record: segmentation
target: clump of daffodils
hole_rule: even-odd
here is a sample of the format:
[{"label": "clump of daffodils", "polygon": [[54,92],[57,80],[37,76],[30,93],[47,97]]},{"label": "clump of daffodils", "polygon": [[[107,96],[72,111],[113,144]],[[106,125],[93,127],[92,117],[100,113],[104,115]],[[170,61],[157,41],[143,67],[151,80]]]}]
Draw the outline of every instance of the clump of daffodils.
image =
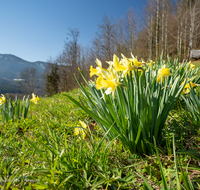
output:
[{"label": "clump of daffodils", "polygon": [[6,99],[4,95],[2,94],[1,93],[0,102],[0,106],[4,104],[6,101]]},{"label": "clump of daffodils", "polygon": [[146,64],[150,67],[155,64],[155,61],[149,60],[148,60]]},{"label": "clump of daffodils", "polygon": [[39,97],[37,96],[36,98],[36,96],[33,92],[32,94],[32,99],[30,101],[36,104],[37,104],[38,100],[39,102]]},{"label": "clump of daffodils", "polygon": [[[188,94],[190,92],[191,88],[196,88],[194,87],[200,86],[200,84],[196,84],[190,81],[184,86],[184,88],[181,94],[181,95],[186,94]],[[182,83],[183,85],[183,82]]]},{"label": "clump of daffodils", "polygon": [[109,65],[108,69],[106,69],[102,68],[102,64],[100,60],[96,59],[96,62],[98,67],[94,68],[91,65],[90,70],[90,77],[94,76],[92,75],[97,75],[98,77],[96,81],[96,87],[98,90],[102,89],[106,89],[105,94],[107,95],[111,93],[112,93],[113,99],[115,95],[115,91],[118,86],[125,86],[124,84],[120,82],[120,78],[126,77],[127,74],[132,70],[139,70],[143,71],[143,63],[138,61],[131,53],[132,57],[132,58],[129,59],[127,58],[122,54],[122,58],[120,61],[119,59],[115,54],[113,57],[113,61],[109,61],[108,63]]},{"label": "clump of daffodils", "polygon": [[13,101],[7,94],[7,101],[4,95],[2,94],[0,98],[0,107],[1,119],[5,122],[9,122],[10,120],[12,121],[19,120],[22,118],[27,118],[29,107],[29,105],[30,101],[36,104],[39,99],[39,97],[35,95],[34,96],[34,92],[32,95],[32,99],[30,100],[29,101],[29,97],[25,98],[25,95],[22,100],[18,99],[16,95],[15,101],[14,99]]},{"label": "clump of daffodils", "polygon": [[[77,78],[76,78],[81,88],[81,91],[84,96],[84,101],[79,102],[72,97],[66,94],[69,99],[93,118],[97,122],[99,123],[99,127],[108,135],[108,139],[112,140],[119,139],[124,147],[130,150],[131,154],[136,153],[141,155],[146,154],[152,154],[151,148],[151,144],[155,142],[161,145],[163,141],[162,134],[161,134],[168,115],[178,100],[183,89],[189,89],[193,87],[193,83],[198,83],[198,79],[194,80],[194,77],[199,69],[194,69],[187,62],[180,64],[178,59],[176,59],[172,62],[169,56],[166,62],[160,58],[154,62],[151,60],[146,63],[138,61],[132,54],[130,58],[126,58],[123,54],[120,58],[114,55],[113,60],[106,62],[109,64],[108,68],[102,68],[103,65],[100,60],[96,59],[96,67],[90,66],[90,77],[97,75],[95,82],[86,82],[86,87],[83,86]],[[80,137],[85,138],[87,134],[87,126],[82,122],[80,122],[81,126],[75,128],[75,134]],[[80,73],[85,81],[87,80],[81,70]],[[111,94],[108,96],[104,96],[104,94]],[[189,81],[193,82],[188,85]],[[147,141],[150,143],[143,143]]]},{"label": "clump of daffodils", "polygon": [[[113,98],[115,97],[115,92],[117,87],[121,86],[126,87],[122,82],[123,78],[127,79],[127,75],[129,75],[130,71],[135,70],[137,70],[143,72],[147,69],[150,68],[150,70],[154,72],[153,73],[157,73],[156,79],[158,83],[163,84],[163,83],[167,77],[181,75],[184,79],[188,76],[194,76],[196,71],[193,69],[195,69],[195,65],[190,62],[181,64],[178,61],[173,63],[169,62],[161,61],[156,61],[150,60],[146,63],[142,61],[143,62],[139,62],[131,53],[131,58],[126,58],[122,53],[122,57],[120,60],[115,54],[113,57],[113,61],[108,61],[109,66],[107,69],[103,68],[102,69],[102,64],[100,60],[96,59],[97,68],[93,68],[93,66],[90,67],[90,78],[94,75],[98,76],[95,83],[98,90],[105,89],[105,95],[112,94]],[[193,88],[199,85],[194,83],[190,82],[185,85],[182,94],[185,94],[190,92],[190,86]],[[186,68],[190,69],[186,71]],[[183,67],[185,72],[183,72]],[[156,75],[154,74],[151,76]]]}]

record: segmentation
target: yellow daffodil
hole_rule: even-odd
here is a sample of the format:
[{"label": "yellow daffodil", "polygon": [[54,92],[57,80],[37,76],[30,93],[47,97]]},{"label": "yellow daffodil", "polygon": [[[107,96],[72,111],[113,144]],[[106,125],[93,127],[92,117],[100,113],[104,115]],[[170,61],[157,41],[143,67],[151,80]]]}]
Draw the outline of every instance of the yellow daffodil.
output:
[{"label": "yellow daffodil", "polygon": [[138,61],[132,54],[131,52],[132,60],[133,58],[133,63],[135,66],[142,67],[143,63]]},{"label": "yellow daffodil", "polygon": [[90,66],[90,77],[92,77],[94,75],[98,75],[102,72],[101,71],[100,69],[93,68],[93,66]]},{"label": "yellow daffodil", "polygon": [[153,66],[151,65],[156,63],[151,60],[148,60],[146,64],[150,67]]},{"label": "yellow daffodil", "polygon": [[164,77],[172,75],[171,74],[169,68],[165,68],[165,64],[161,69],[158,70],[158,75],[161,76],[162,75]]},{"label": "yellow daffodil", "polygon": [[81,134],[84,139],[86,137],[86,133],[84,131],[85,128],[86,130],[87,126],[84,122],[80,121],[79,121],[81,125],[82,128],[75,128],[75,133],[74,131],[75,135],[77,135]]},{"label": "yellow daffodil", "polygon": [[107,70],[102,68],[102,64],[100,60],[96,59],[96,64],[99,66],[95,68],[92,67],[94,66],[90,66],[90,76],[91,78],[94,74],[95,75],[99,76],[101,74],[101,70]]},{"label": "yellow daffodil", "polygon": [[190,89],[188,88],[185,89],[185,87],[181,93],[181,95],[188,94],[190,91]]},{"label": "yellow daffodil", "polygon": [[161,76],[157,77],[157,82],[160,83],[161,81]]},{"label": "yellow daffodil", "polygon": [[102,70],[101,73],[102,76],[99,76],[97,79],[96,83],[96,87],[98,90],[103,89],[108,89],[105,92],[107,95],[111,93],[112,93],[114,99],[114,96],[116,87],[120,86],[124,86],[123,84],[119,82],[119,76],[117,76],[117,72],[114,70],[112,66],[108,68],[107,71]]},{"label": "yellow daffodil", "polygon": [[126,71],[125,72],[128,70],[129,66],[126,61],[125,63],[123,62],[120,63],[119,59],[114,53],[113,59],[113,63],[115,71],[124,71],[122,72]]},{"label": "yellow daffodil", "polygon": [[39,97],[37,96],[36,98],[36,94],[35,96],[33,92],[32,95],[32,99],[30,101],[36,104],[37,104],[37,101],[39,101]]},{"label": "yellow daffodil", "polygon": [[169,69],[168,68],[164,68],[162,72],[162,75],[165,76],[170,76],[171,74]]},{"label": "yellow daffodil", "polygon": [[[190,82],[186,84],[184,88],[189,88],[190,89],[192,87],[193,88],[199,85],[191,82]],[[191,84],[191,87],[190,86]]]},{"label": "yellow daffodil", "polygon": [[6,99],[4,95],[2,94],[0,95],[3,97],[0,97],[0,106],[7,101],[6,100]]},{"label": "yellow daffodil", "polygon": [[151,62],[147,62],[147,64],[150,68],[152,64],[151,63]]},{"label": "yellow daffodil", "polygon": [[99,76],[96,81],[96,88],[99,90],[103,88],[104,86],[103,79],[104,81],[103,76]]},{"label": "yellow daffodil", "polygon": [[191,69],[195,69],[195,65],[191,63],[189,65]]},{"label": "yellow daffodil", "polygon": [[[198,84],[192,83],[191,81],[185,85],[183,90],[181,94],[184,95],[182,94],[186,94],[190,92],[192,86],[192,88],[199,86],[200,86],[200,84]],[[183,83],[184,82],[180,83],[183,84]],[[191,86],[191,87],[190,88],[190,86]]]},{"label": "yellow daffodil", "polygon": [[164,77],[170,76],[171,74],[169,68],[165,68],[165,66],[164,64],[162,68],[158,70],[158,73],[157,82],[159,82],[160,84],[161,80],[161,75],[163,78],[162,82],[164,82]]},{"label": "yellow daffodil", "polygon": [[[133,56],[133,59],[127,59],[122,53],[123,60],[122,58],[120,62],[119,59],[116,55],[113,56],[114,70],[117,71],[122,71],[123,73],[122,77],[123,76],[125,76],[129,71],[137,69],[142,69],[143,71],[143,68],[139,66],[137,66],[141,64],[138,64],[142,62],[138,62]],[[131,64],[133,63],[134,65]]]}]

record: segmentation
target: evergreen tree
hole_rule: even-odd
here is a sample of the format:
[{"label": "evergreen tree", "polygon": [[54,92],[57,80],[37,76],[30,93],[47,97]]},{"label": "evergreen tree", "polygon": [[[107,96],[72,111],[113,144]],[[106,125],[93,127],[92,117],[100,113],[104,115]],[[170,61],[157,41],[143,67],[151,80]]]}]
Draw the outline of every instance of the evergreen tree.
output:
[{"label": "evergreen tree", "polygon": [[48,94],[48,95],[52,95],[58,93],[59,89],[58,86],[59,88],[60,77],[58,71],[58,67],[57,62],[56,64],[52,64],[51,72],[45,76],[47,77],[46,80],[47,78],[46,83],[46,90]]}]

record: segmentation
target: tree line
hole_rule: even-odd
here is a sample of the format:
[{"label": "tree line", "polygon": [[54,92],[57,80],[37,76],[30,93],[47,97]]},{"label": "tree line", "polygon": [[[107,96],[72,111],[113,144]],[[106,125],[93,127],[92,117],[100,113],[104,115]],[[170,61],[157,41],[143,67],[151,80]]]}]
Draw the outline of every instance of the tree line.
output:
[{"label": "tree line", "polygon": [[137,15],[134,9],[130,8],[124,16],[120,19],[114,19],[110,16],[104,15],[92,42],[91,46],[81,46],[79,42],[80,33],[79,29],[73,29],[69,28],[68,35],[68,39],[65,44],[61,54],[55,59],[50,59],[43,75],[43,85],[46,91],[50,95],[59,92],[67,91],[77,87],[77,83],[75,79],[74,73],[81,82],[84,82],[79,73],[78,68],[80,68],[86,76],[87,80],[90,79],[89,75],[90,65],[96,67],[95,60],[97,58],[102,61],[103,67],[108,67],[106,61],[111,61],[113,58],[113,54],[115,54],[119,57],[121,57],[121,53],[127,57],[131,57],[131,53],[141,60],[154,60],[162,55],[163,59],[166,59],[168,54],[172,59],[178,56],[180,61],[189,59],[191,49],[200,49],[200,0],[146,0],[146,4],[141,15]]}]

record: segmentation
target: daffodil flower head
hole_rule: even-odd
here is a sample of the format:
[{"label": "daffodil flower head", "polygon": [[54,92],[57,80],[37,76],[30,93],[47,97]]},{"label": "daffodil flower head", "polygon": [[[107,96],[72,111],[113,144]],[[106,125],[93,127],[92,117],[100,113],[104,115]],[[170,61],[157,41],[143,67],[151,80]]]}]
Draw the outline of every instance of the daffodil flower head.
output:
[{"label": "daffodil flower head", "polygon": [[96,83],[96,87],[98,90],[101,89],[106,89],[105,94],[107,94],[107,95],[111,93],[112,93],[114,99],[115,89],[119,86],[123,86],[123,84],[119,82],[119,78],[120,78],[117,74],[117,73],[113,68],[112,66],[110,67],[105,71],[103,69],[101,72],[102,76],[99,76],[97,79]]},{"label": "daffodil flower head", "polygon": [[0,97],[0,106],[6,102],[6,99],[4,95],[2,94],[0,95],[3,97]]},{"label": "daffodil flower head", "polygon": [[157,78],[157,82],[160,83],[161,81],[161,76],[158,76]]},{"label": "daffodil flower head", "polygon": [[170,76],[171,74],[170,75],[170,70],[168,68],[164,68],[162,71],[162,75],[165,76]]},{"label": "daffodil flower head", "polygon": [[101,72],[100,67],[99,70],[97,66],[97,68],[93,68],[93,66],[90,66],[90,77],[92,77],[94,75],[99,75]]},{"label": "daffodil flower head", "polygon": [[160,83],[162,79],[162,82],[164,82],[164,78],[171,75],[170,70],[169,68],[166,68],[166,65],[163,65],[161,69],[158,70],[158,74],[157,81],[158,82]]},{"label": "daffodil flower head", "polygon": [[[193,88],[200,85],[191,82],[191,81],[188,83],[185,86],[184,88],[188,88],[191,89],[191,87]],[[192,86],[190,87],[190,86]]]},{"label": "daffodil flower head", "polygon": [[128,66],[124,60],[119,61],[119,58],[114,54],[113,58],[114,68],[115,71],[120,71],[125,72],[128,68]]},{"label": "daffodil flower head", "polygon": [[166,67],[164,64],[162,68],[158,70],[158,75],[161,76],[162,75],[164,77],[172,75],[171,74],[169,68],[164,68]]},{"label": "daffodil flower head", "polygon": [[127,59],[130,65],[133,65],[134,64],[134,60],[131,58],[129,58]]},{"label": "daffodil flower head", "polygon": [[97,75],[97,76],[101,75],[101,70],[107,70],[103,68],[102,69],[102,64],[100,60],[98,59],[96,59],[96,63],[98,67],[94,68],[92,67],[94,66],[90,66],[90,77],[94,76],[92,75]]},{"label": "daffodil flower head", "polygon": [[185,87],[181,93],[181,95],[188,94],[190,91],[190,89],[188,88],[185,89]]},{"label": "daffodil flower head", "polygon": [[[189,82],[185,85],[183,90],[181,94],[184,95],[182,94],[186,94],[190,92],[191,88],[198,87],[196,86],[200,86],[200,84],[196,84],[190,81],[191,79],[188,80],[191,82]],[[181,84],[182,86],[184,82],[182,82]]]},{"label": "daffodil flower head", "polygon": [[39,101],[39,97],[37,96],[36,98],[36,96],[33,92],[32,94],[32,99],[30,101],[36,104],[37,104],[37,101]]},{"label": "daffodil flower head", "polygon": [[195,65],[191,63],[189,64],[190,68],[191,69],[195,69]]},{"label": "daffodil flower head", "polygon": [[113,94],[113,99],[114,97],[116,87],[120,86],[121,83],[119,81],[119,75],[118,77],[112,80],[105,80],[104,83],[107,87],[107,91],[106,89],[105,94],[107,95],[111,93]]},{"label": "daffodil flower head", "polygon": [[154,66],[151,64],[155,64],[156,63],[151,60],[149,60],[148,59],[147,64],[149,67]]},{"label": "daffodil flower head", "polygon": [[161,82],[163,83],[165,79],[166,78],[162,76],[164,75],[158,75],[157,80],[158,83],[162,83]]},{"label": "daffodil flower head", "polygon": [[[114,64],[114,70],[117,71],[122,71],[123,73],[122,72],[122,77],[125,77],[128,73],[129,71],[137,69],[142,69],[143,71],[142,67],[137,66],[140,64],[136,65],[133,63],[137,61],[133,60],[136,58],[131,59],[127,59],[123,54],[121,54],[123,58],[122,58],[120,62],[119,61],[118,57],[115,54],[113,58],[114,62],[113,60]],[[136,67],[133,67],[134,66]]]},{"label": "daffodil flower head", "polygon": [[131,52],[131,55],[133,60],[133,64],[139,67],[142,67],[143,63],[138,61],[133,55]]},{"label": "daffodil flower head", "polygon": [[152,66],[151,63],[152,62],[147,62],[147,64],[150,68]]},{"label": "daffodil flower head", "polygon": [[96,81],[96,88],[99,90],[103,88],[104,86],[104,82],[103,84],[104,81],[102,80],[104,80],[102,75],[98,77]]},{"label": "daffodil flower head", "polygon": [[77,128],[75,128],[75,132],[73,133],[76,135],[80,135],[78,134],[82,135],[83,139],[84,138],[86,137],[86,133],[83,131],[88,128],[87,127],[87,126],[84,122],[80,121],[79,122],[81,125],[81,127]]}]

